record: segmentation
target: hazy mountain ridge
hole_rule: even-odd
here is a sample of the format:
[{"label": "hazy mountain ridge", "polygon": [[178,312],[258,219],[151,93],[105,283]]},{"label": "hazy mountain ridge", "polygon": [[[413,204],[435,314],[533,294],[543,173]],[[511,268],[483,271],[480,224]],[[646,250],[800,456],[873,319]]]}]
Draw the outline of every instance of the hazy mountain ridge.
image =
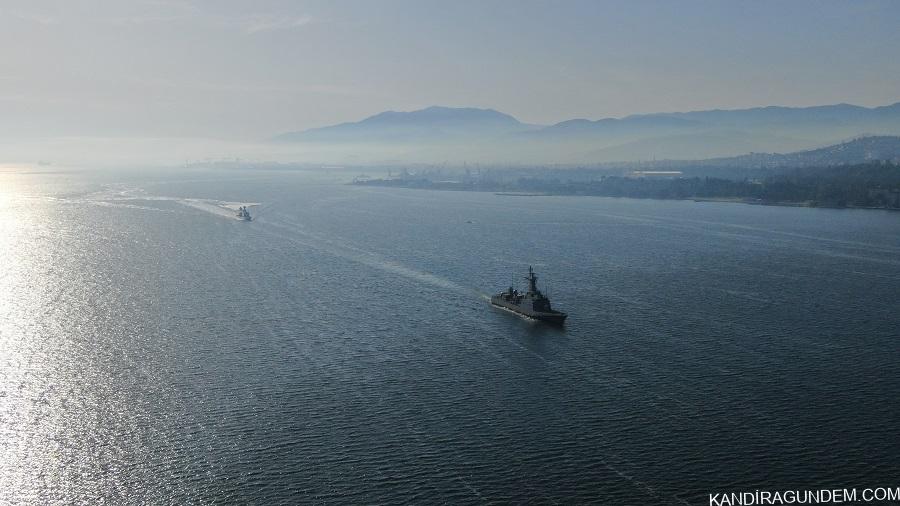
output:
[{"label": "hazy mountain ridge", "polygon": [[735,156],[750,152],[778,153],[805,150],[866,134],[900,135],[900,102],[891,105],[871,108],[842,104],[798,108],[773,106],[746,109],[659,113],[593,120],[573,119],[546,126],[526,124],[507,114],[491,109],[434,107],[408,112],[388,111],[354,122],[279,135],[272,140],[281,143],[326,146],[359,160],[377,161],[378,152],[390,152],[394,162],[458,161],[560,163],[583,163],[662,159],[692,160]]},{"label": "hazy mountain ridge", "polygon": [[366,118],[358,122],[353,122],[279,135],[274,140],[281,142],[375,142],[387,140],[401,141],[409,139],[441,141],[456,137],[466,137],[478,134],[502,135],[536,128],[520,122],[512,116],[490,109],[464,108],[454,108],[433,106],[428,108],[409,112],[386,111]]},{"label": "hazy mountain ridge", "polygon": [[900,136],[867,136],[820,148],[789,153],[751,153],[735,157],[719,158],[682,162],[686,165],[699,165],[729,167],[754,167],[771,168],[788,167],[795,168],[859,164],[874,161],[890,161],[900,164]]}]

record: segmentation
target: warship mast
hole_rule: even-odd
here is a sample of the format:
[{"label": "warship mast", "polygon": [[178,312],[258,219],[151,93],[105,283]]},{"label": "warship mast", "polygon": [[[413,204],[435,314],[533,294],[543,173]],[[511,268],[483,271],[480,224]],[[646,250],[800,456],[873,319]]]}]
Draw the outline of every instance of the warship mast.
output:
[{"label": "warship mast", "polygon": [[534,273],[532,266],[529,266],[529,275],[525,279],[529,281],[529,293],[539,293],[536,283],[537,283],[537,277]]}]

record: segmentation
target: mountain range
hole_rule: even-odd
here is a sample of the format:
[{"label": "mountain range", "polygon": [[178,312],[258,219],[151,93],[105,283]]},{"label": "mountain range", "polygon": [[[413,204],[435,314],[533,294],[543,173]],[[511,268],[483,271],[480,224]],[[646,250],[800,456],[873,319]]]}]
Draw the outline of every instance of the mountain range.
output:
[{"label": "mountain range", "polygon": [[889,161],[896,164],[900,163],[900,136],[865,136],[837,144],[815,149],[782,154],[778,153],[753,153],[732,157],[690,161],[672,162],[669,166],[696,166],[755,168],[791,168],[820,167],[861,164],[874,161]]},{"label": "mountain range", "polygon": [[332,161],[406,162],[567,163],[593,163],[661,159],[686,160],[736,156],[749,153],[809,150],[866,135],[900,135],[900,103],[871,108],[845,104],[797,108],[772,106],[747,109],[660,113],[594,120],[574,119],[550,125],[525,124],[512,116],[492,109],[435,107],[407,112],[387,111],[358,121],[280,135],[270,140],[280,144],[313,147],[328,155]]},{"label": "mountain range", "polygon": [[661,160],[654,162],[623,162],[601,164],[607,169],[627,171],[634,170],[674,170],[681,171],[685,177],[712,177],[736,180],[764,178],[771,175],[788,173],[801,169],[808,169],[814,171],[851,166],[857,166],[877,162],[889,162],[896,166],[900,165],[900,136],[865,136],[821,148],[787,153],[752,153],[731,157],[711,158],[699,160]]}]

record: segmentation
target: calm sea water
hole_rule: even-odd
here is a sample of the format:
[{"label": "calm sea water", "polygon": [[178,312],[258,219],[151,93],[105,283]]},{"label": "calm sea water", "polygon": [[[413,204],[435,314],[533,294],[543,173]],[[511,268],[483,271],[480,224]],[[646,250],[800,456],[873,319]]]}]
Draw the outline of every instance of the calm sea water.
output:
[{"label": "calm sea water", "polygon": [[[900,485],[900,400],[900,213],[768,207],[730,204],[594,198],[537,197],[350,187],[322,174],[191,171],[181,175],[0,174],[0,504],[72,504],[514,503],[705,504],[713,492]],[[549,328],[491,308],[487,296],[523,276],[532,264],[557,307],[571,314],[565,329]],[[237,222],[221,202],[257,203],[252,223]]]}]

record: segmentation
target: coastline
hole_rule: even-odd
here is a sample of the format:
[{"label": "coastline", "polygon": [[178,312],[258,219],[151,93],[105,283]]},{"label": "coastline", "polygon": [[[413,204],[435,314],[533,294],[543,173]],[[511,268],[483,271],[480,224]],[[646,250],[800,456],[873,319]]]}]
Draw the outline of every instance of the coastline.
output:
[{"label": "coastline", "polygon": [[891,211],[900,211],[900,208],[888,207],[857,206],[849,205],[841,206],[822,204],[811,201],[766,201],[754,198],[738,197],[694,197],[672,198],[625,196],[602,195],[587,193],[573,193],[510,191],[498,191],[498,189],[467,187],[431,186],[392,183],[384,180],[374,180],[372,181],[354,181],[346,184],[355,186],[378,187],[383,187],[430,191],[451,191],[491,193],[497,196],[512,197],[545,197],[549,196],[572,197],[593,197],[618,198],[646,200],[689,201],[700,203],[729,203],[766,206],[812,208],[829,209],[857,209]]}]

